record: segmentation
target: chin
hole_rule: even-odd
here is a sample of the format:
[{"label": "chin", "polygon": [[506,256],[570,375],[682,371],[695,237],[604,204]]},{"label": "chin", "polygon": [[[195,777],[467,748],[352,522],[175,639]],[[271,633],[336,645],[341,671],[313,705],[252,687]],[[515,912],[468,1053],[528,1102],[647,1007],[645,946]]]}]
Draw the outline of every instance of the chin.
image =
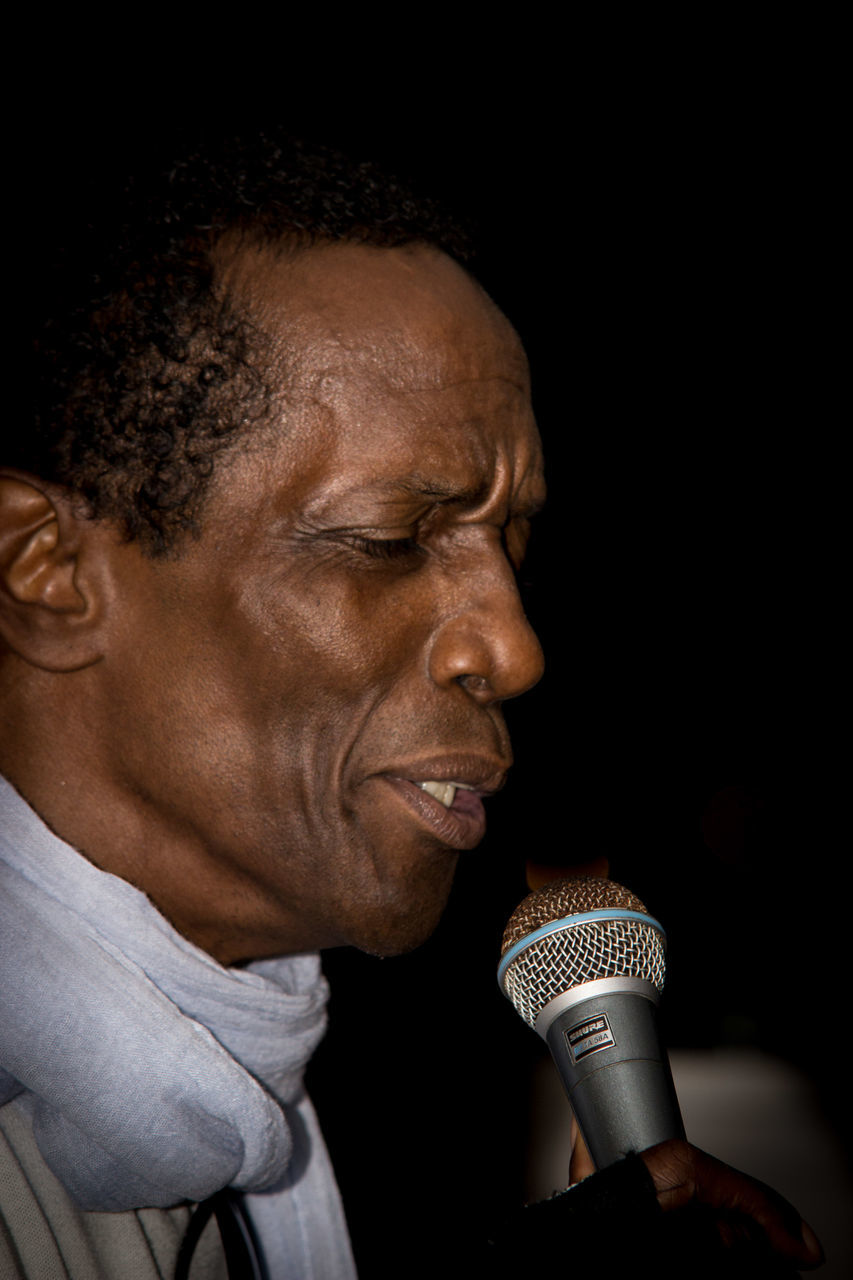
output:
[{"label": "chin", "polygon": [[359,912],[358,920],[352,920],[347,943],[373,956],[384,958],[407,954],[425,943],[436,929],[446,906],[452,886],[455,859],[444,882],[418,886],[411,883],[401,886],[398,893],[372,904],[372,909]]}]

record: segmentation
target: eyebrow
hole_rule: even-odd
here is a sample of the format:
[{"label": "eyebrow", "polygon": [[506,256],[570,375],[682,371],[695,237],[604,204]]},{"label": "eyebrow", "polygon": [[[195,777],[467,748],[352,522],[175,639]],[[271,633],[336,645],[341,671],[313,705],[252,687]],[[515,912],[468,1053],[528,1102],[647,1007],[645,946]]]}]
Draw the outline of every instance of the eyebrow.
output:
[{"label": "eyebrow", "polygon": [[406,479],[390,482],[387,487],[403,491],[415,497],[428,498],[434,501],[444,503],[457,502],[467,505],[476,505],[488,496],[489,486],[486,482],[474,487],[465,488],[460,486],[438,484],[428,478],[416,475]]},{"label": "eyebrow", "polygon": [[[442,504],[457,504],[468,507],[476,507],[488,498],[491,486],[488,481],[473,487],[450,486],[439,484],[432,479],[416,475],[397,481],[390,481],[382,486],[390,491],[403,492],[413,497]],[[544,495],[520,499],[512,505],[513,515],[529,518],[535,516],[544,506]]]}]

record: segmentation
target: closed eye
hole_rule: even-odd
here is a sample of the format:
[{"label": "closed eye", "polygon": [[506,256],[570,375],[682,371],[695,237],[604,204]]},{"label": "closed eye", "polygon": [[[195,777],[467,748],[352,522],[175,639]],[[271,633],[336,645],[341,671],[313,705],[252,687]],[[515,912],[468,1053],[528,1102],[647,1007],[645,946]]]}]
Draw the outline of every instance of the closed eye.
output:
[{"label": "closed eye", "polygon": [[413,538],[391,539],[369,539],[352,535],[348,540],[355,549],[370,557],[388,561],[401,560],[424,553],[424,548]]}]

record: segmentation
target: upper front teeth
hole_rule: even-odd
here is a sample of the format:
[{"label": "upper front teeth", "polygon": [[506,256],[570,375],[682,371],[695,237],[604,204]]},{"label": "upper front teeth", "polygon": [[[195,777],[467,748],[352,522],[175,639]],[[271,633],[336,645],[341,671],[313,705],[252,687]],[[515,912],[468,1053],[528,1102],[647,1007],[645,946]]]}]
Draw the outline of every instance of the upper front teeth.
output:
[{"label": "upper front teeth", "polygon": [[473,790],[465,784],[447,782],[427,781],[416,784],[422,789],[435,798],[443,805],[448,808],[452,806],[457,789]]},{"label": "upper front teeth", "polygon": [[422,789],[435,798],[445,807],[451,807],[455,798],[456,788],[456,784],[433,781],[426,781],[418,784]]}]

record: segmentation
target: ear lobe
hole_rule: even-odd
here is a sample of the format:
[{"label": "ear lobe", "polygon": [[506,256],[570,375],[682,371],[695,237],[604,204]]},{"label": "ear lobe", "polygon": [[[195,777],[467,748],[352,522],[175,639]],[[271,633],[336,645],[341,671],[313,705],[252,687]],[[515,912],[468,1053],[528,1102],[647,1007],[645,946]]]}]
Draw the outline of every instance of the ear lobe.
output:
[{"label": "ear lobe", "polygon": [[0,631],[12,649],[34,665],[55,671],[72,670],[88,665],[100,655],[93,646],[93,626],[100,611],[95,579],[80,571],[85,538],[80,535],[83,517],[75,512],[65,491],[31,476],[7,471],[0,473]]}]

